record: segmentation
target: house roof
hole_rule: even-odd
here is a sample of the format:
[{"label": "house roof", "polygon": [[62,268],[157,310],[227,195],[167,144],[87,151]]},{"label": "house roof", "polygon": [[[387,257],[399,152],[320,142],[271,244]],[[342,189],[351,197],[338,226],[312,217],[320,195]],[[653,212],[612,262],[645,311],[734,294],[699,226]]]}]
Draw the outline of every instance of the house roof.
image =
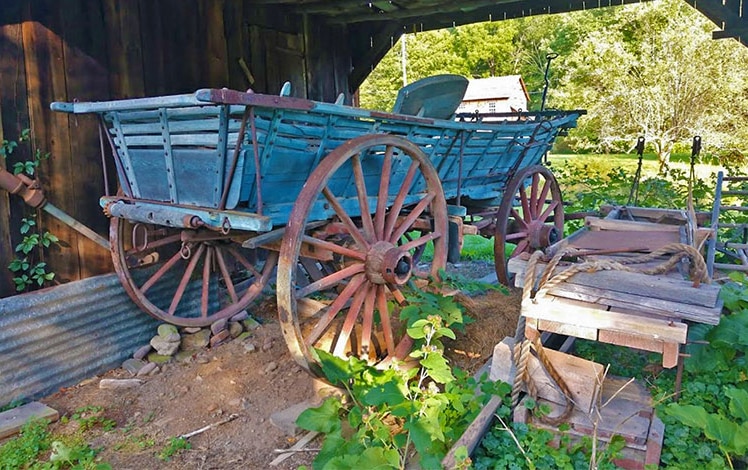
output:
[{"label": "house roof", "polygon": [[526,98],[529,100],[529,96],[526,89],[523,79],[520,75],[507,75],[509,76],[494,77],[470,80],[463,101],[509,98],[515,95],[519,87]]}]

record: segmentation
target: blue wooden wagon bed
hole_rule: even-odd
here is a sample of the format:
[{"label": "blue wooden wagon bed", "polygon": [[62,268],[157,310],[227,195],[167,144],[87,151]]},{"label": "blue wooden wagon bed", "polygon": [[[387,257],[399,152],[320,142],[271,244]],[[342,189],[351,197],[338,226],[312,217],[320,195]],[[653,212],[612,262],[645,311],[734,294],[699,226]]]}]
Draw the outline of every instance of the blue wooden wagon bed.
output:
[{"label": "blue wooden wagon bed", "polygon": [[560,189],[551,173],[539,163],[559,133],[574,126],[582,111],[559,111],[502,115],[453,115],[466,82],[449,75],[404,88],[396,104],[397,112],[388,113],[302,99],[222,89],[202,89],[191,94],[87,103],[52,103],[55,111],[98,114],[120,183],[119,194],[104,195],[99,202],[111,219],[110,238],[115,268],[125,289],[139,306],[159,319],[182,326],[205,326],[217,320],[242,314],[275,275],[280,320],[286,341],[299,364],[315,372],[313,348],[322,348],[339,355],[354,354],[376,362],[405,357],[411,345],[393,309],[405,303],[407,285],[436,276],[450,258],[458,257],[463,232],[495,237],[497,275],[506,282],[507,242],[516,246],[515,253],[544,248],[559,239],[564,225]]}]

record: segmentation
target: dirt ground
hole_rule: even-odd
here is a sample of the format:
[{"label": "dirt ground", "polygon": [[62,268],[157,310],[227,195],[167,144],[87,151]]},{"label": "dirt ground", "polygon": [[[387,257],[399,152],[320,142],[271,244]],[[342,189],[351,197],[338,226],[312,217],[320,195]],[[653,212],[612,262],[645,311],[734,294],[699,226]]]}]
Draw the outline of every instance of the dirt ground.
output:
[{"label": "dirt ground", "polygon": [[[306,433],[288,434],[271,422],[271,415],[314,397],[313,379],[292,360],[284,342],[276,316],[273,299],[269,299],[251,313],[263,325],[254,331],[250,342],[258,346],[254,352],[248,352],[243,341],[235,340],[197,354],[190,362],[166,364],[158,374],[147,377],[142,385],[128,389],[99,389],[99,381],[104,378],[130,378],[129,373],[119,368],[40,400],[68,417],[84,407],[103,407],[103,417],[116,421],[116,427],[110,431],[95,430],[86,432],[92,448],[102,448],[98,460],[109,463],[115,470],[176,469],[295,469],[304,464],[310,465],[320,441],[313,441],[306,446],[309,450],[296,453],[279,465],[271,467],[269,463],[280,455],[275,449],[287,449]],[[491,355],[495,344],[505,336],[513,336],[519,309],[520,294],[516,291],[507,295],[492,291],[484,295],[472,297],[469,314],[476,321],[466,327],[466,333],[447,346],[447,354],[452,364],[472,372],[484,365]],[[223,421],[228,421],[189,438],[190,449],[179,452],[166,462],[158,458],[170,439]],[[450,268],[478,278],[493,270],[491,264],[478,262]],[[64,433],[73,432],[78,424],[75,420],[55,423],[51,430]]]}]

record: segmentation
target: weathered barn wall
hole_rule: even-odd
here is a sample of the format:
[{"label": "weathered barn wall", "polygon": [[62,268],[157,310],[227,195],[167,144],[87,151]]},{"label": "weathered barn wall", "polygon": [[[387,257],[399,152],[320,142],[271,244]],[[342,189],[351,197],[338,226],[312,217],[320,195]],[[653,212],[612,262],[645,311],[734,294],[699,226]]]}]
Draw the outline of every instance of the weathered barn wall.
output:
[{"label": "weathered barn wall", "polygon": [[[17,140],[22,130],[30,127],[35,148],[52,154],[40,167],[39,174],[49,201],[106,237],[109,223],[98,207],[98,197],[105,193],[96,118],[50,112],[49,104],[54,101],[88,101],[190,92],[203,87],[253,88],[257,92],[278,93],[283,82],[291,80],[294,96],[333,102],[339,92],[349,93],[347,80],[351,61],[345,26],[324,27],[318,22],[287,14],[283,8],[253,6],[242,0],[3,0],[0,10],[0,139]],[[47,251],[47,261],[61,283],[111,271],[110,253],[43,213],[42,225],[62,239],[62,244]],[[0,190],[0,298],[16,293],[7,266],[14,256],[13,249],[21,240],[21,218],[34,215],[18,198]],[[31,158],[31,150],[22,146],[8,158],[7,166]]]}]

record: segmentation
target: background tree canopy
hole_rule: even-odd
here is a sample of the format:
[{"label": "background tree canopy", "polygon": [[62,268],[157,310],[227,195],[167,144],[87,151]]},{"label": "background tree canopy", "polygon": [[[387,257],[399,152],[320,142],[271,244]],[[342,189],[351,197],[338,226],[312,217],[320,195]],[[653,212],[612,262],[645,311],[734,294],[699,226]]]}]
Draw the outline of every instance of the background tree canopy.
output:
[{"label": "background tree canopy", "polygon": [[[565,141],[572,151],[610,152],[631,150],[638,136],[643,136],[660,160],[661,171],[666,168],[672,151],[687,148],[693,135],[699,135],[712,152],[724,155],[747,152],[748,142],[748,49],[731,40],[713,40],[710,35],[715,26],[681,0],[657,0],[641,4],[489,23],[473,24],[446,30],[406,35],[406,64],[408,82],[439,73],[456,73],[475,78],[513,74],[522,74],[531,97],[531,110],[540,108],[547,54],[556,52],[560,56],[552,62],[547,107],[588,110],[588,114]],[[386,110],[391,108],[398,90],[403,84],[401,46],[395,45],[360,88],[361,107]]]}]

